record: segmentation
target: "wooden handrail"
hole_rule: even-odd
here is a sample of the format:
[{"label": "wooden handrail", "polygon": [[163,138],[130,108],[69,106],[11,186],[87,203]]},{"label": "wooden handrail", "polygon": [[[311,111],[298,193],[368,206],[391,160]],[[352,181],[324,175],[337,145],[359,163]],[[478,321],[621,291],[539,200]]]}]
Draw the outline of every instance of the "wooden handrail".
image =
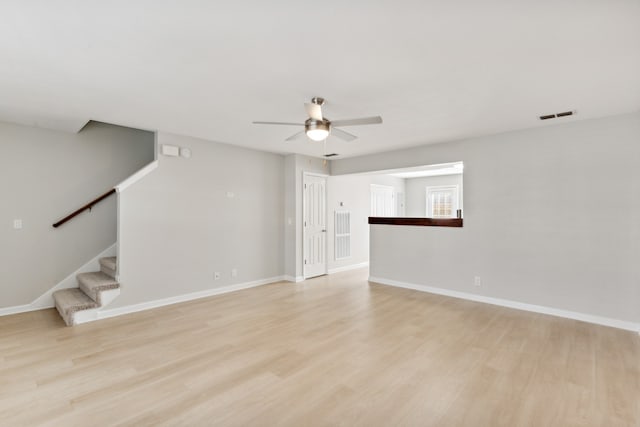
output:
[{"label": "wooden handrail", "polygon": [[98,203],[116,192],[116,188],[112,188],[112,189],[90,202],[52,225],[55,229],[60,226],[86,210],[91,210],[92,207]]}]

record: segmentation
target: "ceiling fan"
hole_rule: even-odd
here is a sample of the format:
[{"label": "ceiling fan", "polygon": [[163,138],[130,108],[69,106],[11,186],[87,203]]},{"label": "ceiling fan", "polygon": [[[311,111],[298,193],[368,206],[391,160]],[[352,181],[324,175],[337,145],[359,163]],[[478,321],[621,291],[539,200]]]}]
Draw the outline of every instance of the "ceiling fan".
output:
[{"label": "ceiling fan", "polygon": [[253,124],[281,125],[300,126],[304,126],[304,130],[297,133],[285,139],[285,141],[292,141],[300,139],[305,136],[314,141],[324,141],[330,134],[347,142],[355,140],[358,137],[337,127],[376,124],[382,123],[382,117],[376,116],[343,120],[330,120],[322,115],[322,106],[326,101],[320,97],[313,97],[310,103],[305,103],[305,108],[309,118],[303,123],[254,121]]}]

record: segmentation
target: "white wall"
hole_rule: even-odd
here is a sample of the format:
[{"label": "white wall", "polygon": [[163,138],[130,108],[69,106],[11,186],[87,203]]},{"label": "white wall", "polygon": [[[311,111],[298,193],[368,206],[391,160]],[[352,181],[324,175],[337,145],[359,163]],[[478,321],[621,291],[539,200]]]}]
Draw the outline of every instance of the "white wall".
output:
[{"label": "white wall", "polygon": [[[158,143],[190,148],[193,156],[189,159],[160,156],[158,168],[120,194],[119,204],[120,218],[119,265],[122,294],[111,306],[115,308],[240,283],[244,283],[281,276],[284,272],[284,176],[285,160],[282,156],[193,138],[159,133]],[[215,271],[222,273],[220,280],[214,280]],[[232,277],[231,270],[237,269],[238,277]],[[234,198],[227,197],[228,192],[233,192]]]},{"label": "white wall", "polygon": [[[3,197],[0,206],[0,308],[28,304],[116,241],[116,197],[112,196],[57,229],[52,228],[52,224],[111,188],[153,159],[153,133],[95,122],[91,122],[78,134],[0,123],[0,193]],[[13,230],[13,219],[23,219],[23,230]]]},{"label": "white wall", "polygon": [[[327,212],[328,217],[327,226],[328,268],[330,270],[369,261],[369,231],[368,220],[370,209],[370,191],[371,175],[350,175],[337,177],[331,176],[328,180],[328,189]],[[351,257],[340,260],[335,260],[335,210],[348,210],[351,214]]]},{"label": "white wall", "polygon": [[[640,113],[515,132],[336,161],[332,165],[333,174],[339,174],[458,161],[464,161],[465,209],[463,228],[371,226],[371,249],[370,272],[371,276],[561,309],[632,322],[640,322],[640,147]],[[473,287],[475,275],[482,277],[482,287]]]},{"label": "white wall", "polygon": [[426,217],[426,188],[432,186],[458,185],[460,202],[459,209],[463,209],[463,174],[457,174],[455,175],[448,175],[406,179],[405,183],[406,193],[406,217]]},{"label": "white wall", "polygon": [[[404,179],[383,175],[360,174],[354,175],[331,176],[328,180],[328,192],[327,209],[328,219],[327,223],[328,269],[331,270],[364,263],[369,261],[369,230],[368,219],[370,215],[370,190],[371,184],[385,185],[393,187],[395,192],[405,192]],[[335,259],[335,210],[348,210],[351,214],[351,257],[339,260]]]}]

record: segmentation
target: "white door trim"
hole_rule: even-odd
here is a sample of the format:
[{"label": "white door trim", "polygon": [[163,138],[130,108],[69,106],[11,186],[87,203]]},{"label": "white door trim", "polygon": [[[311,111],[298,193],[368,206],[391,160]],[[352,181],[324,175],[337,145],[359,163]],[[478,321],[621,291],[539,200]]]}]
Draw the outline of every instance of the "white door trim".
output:
[{"label": "white door trim", "polygon": [[387,185],[375,184],[370,184],[370,198],[371,202],[373,202],[373,195],[377,192],[389,192],[391,197],[390,203],[389,205],[385,204],[385,208],[388,208],[390,212],[388,214],[380,215],[378,212],[374,215],[373,208],[373,203],[372,203],[371,209],[370,216],[383,216],[390,217],[398,216],[395,211],[396,211],[396,194],[395,187]]},{"label": "white door trim", "polygon": [[[330,175],[325,174],[305,171],[302,171],[302,203],[303,205],[301,222],[302,226],[302,273],[305,280],[307,277],[305,259],[307,259],[306,238],[306,228],[304,224],[306,213],[306,198],[305,185],[307,176],[312,176],[325,178],[325,182]],[[327,233],[324,233],[325,245],[325,269],[324,274],[328,274],[328,256],[327,237]],[[324,214],[325,220],[325,224],[327,224],[327,207],[325,203],[325,209]],[[327,185],[325,185],[325,202],[327,199]]]}]

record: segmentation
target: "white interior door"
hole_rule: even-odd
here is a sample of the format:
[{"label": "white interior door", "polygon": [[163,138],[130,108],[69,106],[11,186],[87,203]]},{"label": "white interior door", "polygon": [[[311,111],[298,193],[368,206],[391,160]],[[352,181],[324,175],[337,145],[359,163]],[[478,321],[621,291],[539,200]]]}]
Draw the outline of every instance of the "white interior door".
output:
[{"label": "white interior door", "polygon": [[327,234],[326,231],[326,177],[308,174],[304,174],[303,183],[303,235],[304,243],[303,247],[304,277],[307,278],[327,274],[326,247]]},{"label": "white interior door", "polygon": [[373,184],[371,184],[371,216],[376,217],[389,217],[394,216],[394,194],[393,187]]}]

